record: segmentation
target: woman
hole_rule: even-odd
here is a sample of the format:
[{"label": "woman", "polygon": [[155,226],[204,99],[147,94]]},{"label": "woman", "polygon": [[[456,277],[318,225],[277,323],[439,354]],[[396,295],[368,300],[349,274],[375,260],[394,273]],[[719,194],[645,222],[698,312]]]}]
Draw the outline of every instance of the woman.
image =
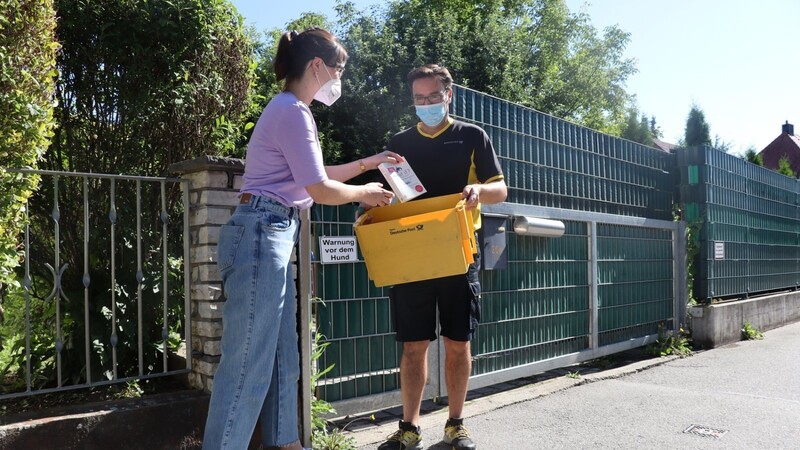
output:
[{"label": "woman", "polygon": [[223,317],[222,357],[214,379],[204,439],[204,449],[247,449],[257,420],[261,416],[263,445],[268,448],[302,449],[298,439],[297,381],[300,375],[294,282],[290,264],[291,253],[297,239],[299,210],[309,208],[315,202],[333,205],[359,201],[373,206],[389,204],[394,196],[377,182],[355,187],[343,182],[381,163],[402,160],[399,154],[387,151],[358,161],[336,166],[324,166],[315,123],[309,108],[312,98],[330,106],[341,94],[341,78],[348,55],[336,38],[324,29],[312,28],[300,33],[285,33],[279,43],[274,65],[277,82],[285,81],[283,91],[272,99],[261,115],[249,143],[239,205],[228,223],[221,228],[218,247],[218,265],[223,281],[226,298]]}]

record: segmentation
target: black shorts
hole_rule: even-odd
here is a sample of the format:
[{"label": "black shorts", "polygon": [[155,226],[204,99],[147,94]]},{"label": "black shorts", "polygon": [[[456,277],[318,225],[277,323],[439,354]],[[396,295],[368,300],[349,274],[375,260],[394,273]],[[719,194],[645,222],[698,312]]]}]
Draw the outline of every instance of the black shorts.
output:
[{"label": "black shorts", "polygon": [[393,322],[397,341],[404,342],[428,340],[432,341],[437,338],[436,327],[436,311],[438,306],[441,335],[455,341],[469,341],[476,330],[480,319],[480,284],[479,280],[480,256],[475,254],[475,262],[470,265],[466,274],[396,285],[390,289]]}]

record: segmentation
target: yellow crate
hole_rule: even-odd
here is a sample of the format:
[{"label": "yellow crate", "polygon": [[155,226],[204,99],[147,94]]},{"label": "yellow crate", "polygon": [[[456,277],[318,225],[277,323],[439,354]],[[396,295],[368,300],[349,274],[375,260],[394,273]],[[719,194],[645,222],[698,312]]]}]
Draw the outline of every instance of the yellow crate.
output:
[{"label": "yellow crate", "polygon": [[367,266],[369,276],[378,287],[467,273],[468,266],[474,261],[473,255],[476,251],[472,213],[465,209],[461,194],[455,194],[370,209],[357,220],[354,229]]}]

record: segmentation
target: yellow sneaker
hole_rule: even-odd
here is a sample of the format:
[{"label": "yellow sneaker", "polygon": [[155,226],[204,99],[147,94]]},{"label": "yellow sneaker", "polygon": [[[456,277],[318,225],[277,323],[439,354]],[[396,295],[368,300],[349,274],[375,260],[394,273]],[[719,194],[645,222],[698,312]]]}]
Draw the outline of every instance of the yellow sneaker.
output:
[{"label": "yellow sneaker", "polygon": [[472,440],[468,431],[463,423],[463,419],[449,419],[445,426],[443,442],[451,446],[453,450],[476,450],[476,446]]},{"label": "yellow sneaker", "polygon": [[401,420],[399,424],[399,429],[387,438],[387,441],[382,444],[378,447],[378,450],[422,450],[423,446],[421,436],[421,428]]}]

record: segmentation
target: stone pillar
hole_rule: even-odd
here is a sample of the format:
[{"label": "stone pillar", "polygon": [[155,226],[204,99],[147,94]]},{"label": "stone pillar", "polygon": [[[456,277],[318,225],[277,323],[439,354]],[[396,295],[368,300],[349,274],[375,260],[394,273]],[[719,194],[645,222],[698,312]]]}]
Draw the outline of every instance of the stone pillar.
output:
[{"label": "stone pillar", "polygon": [[213,378],[220,359],[220,342],[222,334],[222,314],[224,301],[221,278],[216,265],[216,246],[221,226],[226,223],[236,207],[244,169],[244,161],[240,159],[209,156],[205,156],[174,164],[170,168],[171,172],[180,174],[182,178],[189,180],[189,220],[191,271],[191,294],[192,371],[189,375],[189,381],[192,387],[209,392],[212,388]]}]

